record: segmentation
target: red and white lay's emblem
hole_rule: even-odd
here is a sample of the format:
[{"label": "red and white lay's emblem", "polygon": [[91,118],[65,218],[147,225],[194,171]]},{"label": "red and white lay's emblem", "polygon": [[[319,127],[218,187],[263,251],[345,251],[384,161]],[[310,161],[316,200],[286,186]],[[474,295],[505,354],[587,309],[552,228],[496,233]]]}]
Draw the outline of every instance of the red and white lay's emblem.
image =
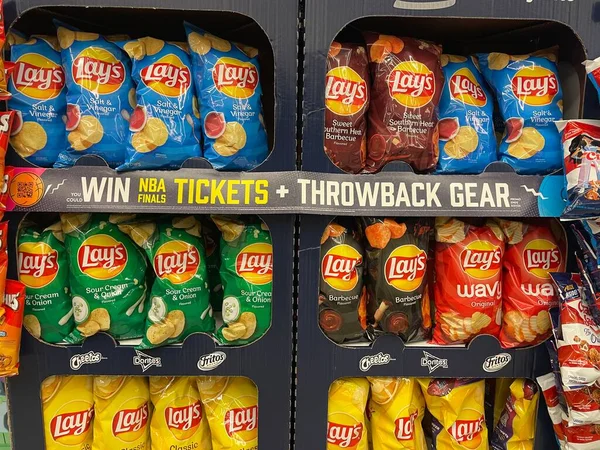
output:
[{"label": "red and white lay's emblem", "polygon": [[327,434],[327,441],[328,443],[344,449],[356,449],[361,440],[363,435],[363,424],[359,422],[351,424],[345,424],[328,421]]},{"label": "red and white lay's emblem", "polygon": [[61,92],[65,84],[65,78],[63,69],[61,65],[54,62],[40,54],[34,53],[27,53],[18,58],[14,65],[10,80],[13,84],[16,90],[28,97],[38,100],[49,100],[57,97]]},{"label": "red and white lay's emblem", "polygon": [[238,99],[245,99],[253,96],[259,83],[259,76],[257,68],[254,64],[229,57],[221,57],[215,64],[212,72],[214,85],[218,91],[230,97]]},{"label": "red and white lay's emblem", "polygon": [[81,272],[95,279],[102,280],[110,279],[120,274],[124,269],[127,263],[127,251],[123,243],[119,242],[109,235],[102,234],[92,236],[85,240],[78,249],[78,265]]},{"label": "red and white lay's emblem", "polygon": [[255,243],[247,246],[239,252],[236,258],[236,270],[237,274],[251,284],[258,285],[263,285],[271,282],[273,275],[273,262],[272,245],[264,243]]},{"label": "red and white lay's emblem", "polygon": [[172,406],[165,408],[165,421],[168,428],[172,431],[178,431],[182,432],[195,431],[198,427],[202,419],[202,409],[201,402],[198,400],[193,403],[182,406]]},{"label": "red and white lay's emblem", "polygon": [[524,265],[528,272],[539,278],[546,279],[550,279],[550,273],[557,272],[562,264],[562,257],[561,252],[558,246],[552,242],[545,239],[534,239],[527,243],[523,251],[522,257]]},{"label": "red and white lay's emblem", "polygon": [[533,106],[542,106],[550,104],[558,93],[559,89],[559,82],[556,74],[552,71],[536,65],[524,67],[516,72],[511,83],[513,93],[518,99],[526,104]]},{"label": "red and white lay's emblem", "polygon": [[388,83],[389,95],[402,105],[409,108],[420,108],[431,102],[434,96],[436,87],[434,73],[424,64],[415,60],[400,62],[391,72],[388,79]]},{"label": "red and white lay's emblem", "polygon": [[361,265],[363,261],[362,254],[357,251],[354,247],[346,244],[340,244],[331,248],[323,258],[321,264],[321,274],[325,282],[334,289],[341,291],[349,291],[355,288],[358,282],[358,275],[357,266]]},{"label": "red and white lay's emblem", "polygon": [[367,85],[364,79],[353,69],[347,66],[342,66],[331,69],[327,74],[326,79],[325,102],[327,108],[334,113],[339,115],[346,116],[354,115],[362,110],[366,104],[367,100]]},{"label": "red and white lay's emblem", "polygon": [[[470,441],[474,441],[477,443],[482,440],[480,435],[483,429],[484,417],[480,416],[479,418],[471,420],[456,420],[447,431],[458,443],[462,443]],[[477,446],[473,446],[472,448],[477,448]]]},{"label": "red and white lay's emblem", "polygon": [[224,420],[225,428],[228,436],[232,437],[241,433],[256,430],[258,425],[258,405],[252,405],[254,406],[235,408],[231,409],[226,412]]},{"label": "red and white lay's emblem", "polygon": [[385,264],[385,275],[387,283],[399,290],[405,292],[411,292],[420,287],[426,274],[427,264],[427,255],[425,251],[412,244],[398,247],[391,252]]},{"label": "red and white lay's emblem", "polygon": [[463,103],[481,108],[487,104],[487,96],[472,71],[467,68],[461,68],[452,75],[449,82],[449,86],[450,92],[453,98]]},{"label": "red and white lay's emblem", "polygon": [[[127,409],[118,411],[113,418],[112,425],[112,431],[114,436],[117,436],[127,434],[132,434],[136,435],[146,427],[148,421],[149,415],[148,403],[144,403],[141,407],[134,409]],[[139,436],[135,436],[136,439]]]},{"label": "red and white lay's emblem", "polygon": [[49,284],[56,278],[59,268],[57,251],[47,244],[43,242],[27,242],[18,245],[18,266],[19,280],[30,288],[41,288]]},{"label": "red and white lay's emblem", "polygon": [[156,252],[153,261],[153,267],[158,278],[163,279],[167,279],[175,284],[180,284],[189,281],[196,273],[201,262],[199,253],[196,247],[186,242],[179,240],[173,240],[161,245]]},{"label": "red and white lay's emblem", "polygon": [[74,82],[89,91],[102,95],[110,94],[116,92],[121,86],[125,79],[125,68],[122,62],[115,57],[112,53],[103,48],[90,46],[81,51],[73,61],[71,69]]},{"label": "red and white lay's emblem", "polygon": [[185,95],[191,85],[191,73],[189,68],[183,63],[179,57],[173,54],[170,54],[163,57],[141,70],[140,77],[144,84],[159,94],[171,97],[177,97]]},{"label": "red and white lay's emblem", "polygon": [[414,423],[418,416],[418,411],[415,411],[407,417],[400,417],[395,420],[395,436],[398,441],[412,441],[414,438]]},{"label": "red and white lay's emblem", "polygon": [[502,262],[502,251],[501,247],[495,245],[488,241],[476,240],[468,244],[461,253],[460,258],[461,267],[466,274],[473,278],[481,280],[488,279],[497,276],[501,270]]},{"label": "red and white lay's emblem", "polygon": [[84,409],[55,415],[51,420],[50,425],[50,432],[54,441],[59,442],[64,442],[70,445],[83,443],[87,438],[87,434],[90,430],[90,427],[94,413],[93,405],[81,402]]}]

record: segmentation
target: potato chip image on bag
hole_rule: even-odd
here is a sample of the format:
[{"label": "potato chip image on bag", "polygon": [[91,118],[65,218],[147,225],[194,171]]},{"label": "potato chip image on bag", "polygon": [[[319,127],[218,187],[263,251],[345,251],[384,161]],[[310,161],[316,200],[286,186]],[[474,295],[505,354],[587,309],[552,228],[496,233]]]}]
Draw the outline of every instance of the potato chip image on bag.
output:
[{"label": "potato chip image on bag", "polygon": [[132,77],[136,85],[136,104],[129,120],[129,137],[126,162],[117,168],[118,171],[153,169],[178,169],[186,159],[201,156],[200,145],[200,123],[194,112],[193,102],[195,97],[192,76],[190,55],[177,45],[149,37],[145,37],[136,40],[119,43],[132,59]]},{"label": "potato chip image on bag", "polygon": [[15,280],[6,280],[6,284],[3,297],[3,303],[0,307],[0,376],[6,377],[19,375],[19,363],[21,339],[23,321],[25,302],[25,285]]},{"label": "potato chip image on bag", "polygon": [[217,170],[249,170],[261,164],[267,156],[269,150],[263,117],[262,100],[262,89],[260,81],[260,72],[256,49],[222,39],[188,23],[185,24],[192,61],[192,69],[198,101],[204,139],[203,155]]},{"label": "potato chip image on bag", "polygon": [[9,77],[8,89],[12,96],[7,106],[16,113],[10,140],[12,146],[21,157],[38,166],[51,167],[56,161],[59,154],[67,144],[63,117],[66,117],[66,99],[65,76],[62,64],[61,55],[55,36],[39,36],[35,35],[25,42],[11,45],[11,60],[14,65]]},{"label": "potato chip image on bag", "polygon": [[125,159],[129,124],[127,118],[131,116],[133,109],[128,97],[134,85],[131,75],[131,64],[127,54],[114,43],[95,33],[83,32],[55,20],[63,67],[65,72],[67,90],[66,127],[68,148],[60,153],[54,167],[62,168],[72,166],[82,155],[96,155],[104,159],[110,167],[114,168],[122,164]]},{"label": "potato chip image on bag", "polygon": [[331,384],[328,397],[328,417],[326,443],[327,441],[327,450],[340,450],[344,449],[361,450],[368,450],[368,431],[365,420],[365,414],[369,393],[370,385],[366,378],[340,378]]},{"label": "potato chip image on bag", "polygon": [[62,213],[61,217],[62,229],[65,236],[65,247],[69,258],[71,294],[76,328],[66,339],[68,343],[79,343],[86,338],[101,331],[106,332],[116,339],[134,339],[142,336],[146,310],[147,294],[146,278],[147,264],[144,254],[111,220],[116,220],[116,215],[77,213]]},{"label": "potato chip image on bag", "polygon": [[67,252],[64,245],[64,238],[60,222],[43,229],[33,224],[25,223],[19,232],[17,244],[17,259],[19,280],[26,286],[26,296],[24,325],[31,335],[47,343],[61,343],[73,330],[75,325],[73,317],[73,309],[69,286],[69,269]]}]

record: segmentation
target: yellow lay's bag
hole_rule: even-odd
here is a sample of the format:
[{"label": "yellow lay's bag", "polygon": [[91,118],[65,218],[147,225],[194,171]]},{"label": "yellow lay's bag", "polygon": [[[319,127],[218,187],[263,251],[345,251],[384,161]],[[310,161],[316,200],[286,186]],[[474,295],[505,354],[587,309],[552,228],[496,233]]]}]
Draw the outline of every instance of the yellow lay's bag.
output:
[{"label": "yellow lay's bag", "polygon": [[327,442],[327,450],[368,450],[368,433],[365,421],[365,414],[369,390],[369,382],[363,378],[341,378],[332,383],[329,390],[328,409]]},{"label": "yellow lay's bag", "polygon": [[488,437],[488,432],[485,420],[484,408],[485,384],[483,380],[461,379],[419,379],[427,408],[432,416],[432,433],[433,447],[437,450],[489,450]]},{"label": "yellow lay's bag", "polygon": [[195,379],[191,377],[150,377],[150,397],[154,408],[151,421],[151,434],[152,450],[181,449],[211,450],[210,432],[200,399]]},{"label": "yellow lay's bag", "polygon": [[212,450],[243,450],[256,449],[258,445],[258,391],[256,386],[250,379],[242,377],[197,377],[199,391],[209,424],[212,437]]},{"label": "yellow lay's bag", "polygon": [[495,427],[498,422],[504,409],[506,402],[510,395],[510,387],[514,379],[506,378],[499,378],[494,380],[494,395],[493,418],[493,422]]},{"label": "yellow lay's bag", "polygon": [[93,391],[93,382],[91,376],[51,376],[42,382],[41,389],[41,394],[44,423],[46,450],[89,450],[92,445],[92,421],[94,414]]},{"label": "yellow lay's bag", "polygon": [[370,418],[373,443],[373,449],[380,450],[428,450],[422,426],[422,421],[425,410],[425,402],[418,383],[416,379],[406,378],[376,377],[367,377],[371,386],[371,397],[369,403]]},{"label": "yellow lay's bag", "polygon": [[95,376],[94,381],[94,401],[95,409],[93,450],[115,449],[122,450],[150,450],[149,435],[149,394],[147,377],[106,376]]}]

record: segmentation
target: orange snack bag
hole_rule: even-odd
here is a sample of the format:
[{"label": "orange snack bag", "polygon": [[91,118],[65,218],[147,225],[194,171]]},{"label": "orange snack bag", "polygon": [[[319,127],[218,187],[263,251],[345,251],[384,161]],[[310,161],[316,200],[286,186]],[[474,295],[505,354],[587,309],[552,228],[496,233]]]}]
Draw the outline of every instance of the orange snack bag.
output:
[{"label": "orange snack bag", "polygon": [[[3,187],[4,182],[5,160],[9,142],[10,135],[15,114],[15,111],[4,111],[0,113],[0,187]],[[0,101],[3,90],[0,82]],[[0,73],[3,73],[2,68],[0,68]],[[6,83],[3,87],[6,88]]]},{"label": "orange snack bag", "polygon": [[425,411],[425,402],[418,381],[412,378],[367,377],[371,385],[371,397],[369,401],[369,409],[371,416],[371,425],[373,444],[373,448],[379,450],[428,450],[422,426],[422,421]]},{"label": "orange snack bag", "polygon": [[363,378],[341,378],[332,383],[329,390],[327,436],[327,450],[368,450],[368,434],[365,416],[369,391],[369,382]]},{"label": "orange snack bag", "polygon": [[8,221],[3,221],[5,222],[0,222],[0,298],[4,298],[3,297],[5,290],[6,280],[8,268],[8,256],[7,252],[8,234]]},{"label": "orange snack bag", "polygon": [[[0,309],[0,376],[11,376],[18,375],[19,371],[19,358],[25,301],[25,285],[17,281],[9,280],[6,283],[6,288],[4,292],[4,302]],[[4,268],[4,276],[7,275]]]}]

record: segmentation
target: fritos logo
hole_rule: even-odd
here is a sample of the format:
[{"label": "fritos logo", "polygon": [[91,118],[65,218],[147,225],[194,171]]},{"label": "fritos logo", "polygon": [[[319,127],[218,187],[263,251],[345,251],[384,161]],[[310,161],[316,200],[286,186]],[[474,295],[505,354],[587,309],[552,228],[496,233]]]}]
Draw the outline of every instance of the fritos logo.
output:
[{"label": "fritos logo", "polygon": [[434,75],[425,64],[418,61],[413,60],[400,62],[391,72],[388,79],[389,94],[399,103],[404,106],[410,108],[419,108],[425,106],[432,100],[435,93],[435,80]]},{"label": "fritos logo", "polygon": [[[144,402],[141,406],[130,409],[121,409],[114,415],[112,423],[112,431],[114,436],[126,442],[133,442],[140,438],[145,433],[149,417],[149,412],[148,403]],[[125,403],[139,403],[141,399],[130,399]]]},{"label": "fritos logo", "polygon": [[112,53],[105,49],[91,46],[85,49],[77,55],[72,64],[72,75],[74,82],[89,91],[103,95],[114,93],[120,88],[125,79],[125,66]]},{"label": "fritos logo", "polygon": [[479,240],[475,240],[469,243],[461,253],[460,257],[460,261],[463,271],[473,278],[483,280],[491,278],[497,275],[501,269],[502,255],[502,249],[488,241]]},{"label": "fritos logo", "polygon": [[[461,415],[466,415],[468,419],[457,419],[447,430],[450,435],[459,443],[468,448],[478,448],[482,441],[481,433],[483,429],[484,420],[484,416],[476,411],[467,411]],[[473,419],[469,417],[473,415]]]},{"label": "fritos logo", "polygon": [[341,66],[332,69],[327,73],[326,78],[325,103],[327,108],[334,113],[339,115],[346,116],[354,115],[363,109],[367,101],[367,85],[365,81],[356,71],[349,67],[345,66]]},{"label": "fritos logo", "polygon": [[67,446],[74,446],[85,442],[88,438],[88,434],[90,431],[90,427],[94,413],[93,405],[83,401],[74,401],[66,404],[58,410],[56,415],[51,419],[50,426],[50,433],[54,441]]},{"label": "fritos logo", "polygon": [[327,443],[349,450],[353,450],[357,448],[363,436],[363,423],[348,414],[341,413],[329,414],[327,428]]},{"label": "fritos logo", "polygon": [[511,83],[513,93],[518,99],[526,104],[533,106],[540,106],[549,105],[557,94],[559,89],[559,82],[554,72],[545,68],[538,66],[531,66],[529,67],[524,67],[518,71],[514,76]]},{"label": "fritos logo", "polygon": [[238,437],[247,442],[257,438],[258,414],[258,405],[250,405],[252,406],[244,407],[234,408],[227,411],[224,418],[224,425],[228,436],[234,438]]},{"label": "fritos logo", "polygon": [[244,62],[234,58],[228,57],[221,57],[215,64],[213,70],[213,79],[216,89],[222,93],[230,97],[240,99],[245,99],[253,96],[260,80],[257,68],[251,62]]},{"label": "fritos logo", "polygon": [[403,245],[393,250],[385,263],[385,275],[387,283],[399,290],[405,292],[411,292],[418,288],[422,283],[426,273],[427,261],[427,254],[421,249],[414,245]]},{"label": "fritos logo", "polygon": [[201,401],[195,398],[185,396],[177,398],[172,405],[166,408],[164,413],[165,417],[165,422],[168,428],[176,439],[181,440],[189,439],[195,434],[202,420],[203,415]]},{"label": "fritos logo", "polygon": [[345,244],[340,244],[331,248],[323,258],[321,264],[321,273],[324,281],[334,289],[341,291],[349,291],[355,288],[358,282],[358,273],[356,267],[363,263],[362,255],[352,246]]},{"label": "fritos logo", "polygon": [[450,78],[449,87],[452,97],[463,103],[478,107],[484,107],[487,103],[487,98],[483,89],[469,68],[461,68],[454,73]]},{"label": "fritos logo", "polygon": [[78,264],[81,271],[92,278],[100,280],[108,280],[120,274],[125,268],[127,261],[127,251],[123,243],[116,241],[113,237],[103,234],[99,234],[90,237],[83,242],[78,251]]},{"label": "fritos logo", "polygon": [[522,256],[524,265],[528,272],[539,278],[546,279],[550,279],[550,273],[559,271],[562,261],[562,257],[559,247],[555,244],[545,239],[533,239],[524,248]]},{"label": "fritos logo", "polygon": [[10,79],[17,90],[26,96],[38,100],[49,100],[57,97],[61,92],[65,83],[65,79],[64,72],[61,65],[54,62],[42,55],[35,53],[27,53],[18,58],[14,65],[13,71]]},{"label": "fritos logo", "polygon": [[161,279],[168,279],[171,283],[176,284],[184,283],[193,278],[196,273],[201,262],[198,250],[192,245],[186,242],[179,240],[174,240],[161,245],[157,250],[153,260],[153,264],[156,275]]},{"label": "fritos logo", "polygon": [[178,97],[184,95],[188,90],[191,84],[191,74],[189,69],[176,55],[170,54],[159,59],[159,60],[143,69],[140,74],[141,79],[144,84],[159,94],[171,97]]},{"label": "fritos logo", "polygon": [[272,244],[256,243],[247,246],[239,252],[236,258],[236,271],[238,275],[251,284],[258,285],[262,285],[270,283],[273,277],[273,265]]},{"label": "fritos logo", "polygon": [[18,262],[19,280],[30,288],[39,288],[49,285],[56,277],[59,269],[58,260],[58,253],[49,245],[43,242],[33,243],[21,243],[18,248]]},{"label": "fritos logo", "polygon": [[414,438],[414,423],[418,416],[418,410],[415,411],[404,417],[398,417],[395,421],[395,435],[398,441],[412,441]]}]

